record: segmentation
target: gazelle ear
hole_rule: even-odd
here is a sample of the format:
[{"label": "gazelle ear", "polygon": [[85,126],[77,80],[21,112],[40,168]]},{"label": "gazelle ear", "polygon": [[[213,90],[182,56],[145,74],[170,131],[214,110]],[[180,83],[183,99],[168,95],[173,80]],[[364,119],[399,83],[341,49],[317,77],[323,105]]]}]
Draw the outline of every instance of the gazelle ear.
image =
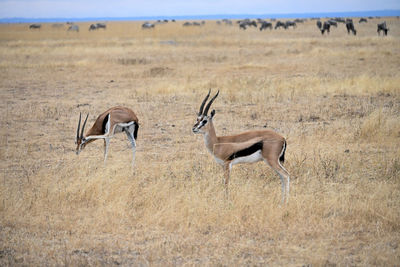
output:
[{"label": "gazelle ear", "polygon": [[210,116],[211,114],[211,118],[213,118],[215,114],[215,110],[214,109],[212,110]]}]

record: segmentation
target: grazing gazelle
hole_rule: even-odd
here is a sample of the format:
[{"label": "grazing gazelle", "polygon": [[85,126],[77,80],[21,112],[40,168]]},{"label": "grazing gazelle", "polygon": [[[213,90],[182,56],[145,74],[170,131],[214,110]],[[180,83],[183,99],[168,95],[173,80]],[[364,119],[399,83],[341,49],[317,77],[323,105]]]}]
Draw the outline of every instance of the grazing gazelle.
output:
[{"label": "grazing gazelle", "polygon": [[195,133],[199,133],[203,134],[206,147],[210,153],[214,156],[216,162],[222,166],[224,170],[225,184],[225,189],[227,193],[231,167],[239,163],[254,163],[262,160],[268,164],[280,176],[282,185],[282,202],[288,202],[289,192],[289,185],[290,179],[288,173],[281,163],[283,164],[286,147],[286,139],[274,131],[268,129],[262,130],[253,130],[230,136],[217,136],[215,130],[213,123],[213,118],[216,110],[212,110],[210,115],[207,115],[211,105],[218,95],[219,91],[208,103],[203,112],[204,106],[210,94],[211,89],[200,106],[200,110],[198,114],[197,121],[191,130]]},{"label": "grazing gazelle", "polygon": [[137,117],[131,109],[124,107],[117,106],[111,108],[99,115],[91,129],[90,128],[84,136],[84,130],[89,114],[87,115],[80,132],[81,117],[80,113],[77,131],[76,142],[77,146],[76,151],[77,156],[83,148],[84,149],[87,144],[99,139],[104,139],[104,163],[106,162],[110,140],[116,133],[125,132],[132,146],[133,154],[132,165],[134,165],[136,146],[136,142],[139,126]]}]

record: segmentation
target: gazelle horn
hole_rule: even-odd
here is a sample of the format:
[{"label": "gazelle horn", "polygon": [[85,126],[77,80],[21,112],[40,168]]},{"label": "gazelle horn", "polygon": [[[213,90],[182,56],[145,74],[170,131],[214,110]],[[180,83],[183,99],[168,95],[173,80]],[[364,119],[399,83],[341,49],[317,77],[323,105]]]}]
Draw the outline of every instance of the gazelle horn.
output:
[{"label": "gazelle horn", "polygon": [[81,119],[81,114],[80,112],[78,126],[77,131],[76,140],[79,140],[79,134]]},{"label": "gazelle horn", "polygon": [[81,132],[80,139],[84,138],[83,137],[84,129],[89,115],[88,113],[83,124]]},{"label": "gazelle horn", "polygon": [[199,116],[201,116],[203,113],[203,109],[206,102],[210,95],[211,89],[210,89],[207,96],[206,96],[201,105],[200,108],[198,115]]},{"label": "gazelle horn", "polygon": [[219,93],[219,89],[218,91],[214,97],[210,100],[205,109],[203,115],[207,116],[208,111],[211,105],[218,95]]}]

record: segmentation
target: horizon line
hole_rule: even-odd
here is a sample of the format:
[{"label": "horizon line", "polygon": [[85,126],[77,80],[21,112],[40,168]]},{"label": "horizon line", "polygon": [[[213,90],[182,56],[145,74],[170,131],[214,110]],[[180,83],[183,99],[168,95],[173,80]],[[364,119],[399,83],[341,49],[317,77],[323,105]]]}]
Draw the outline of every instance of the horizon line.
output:
[{"label": "horizon line", "polygon": [[387,17],[396,16],[400,16],[400,9],[385,9],[381,10],[356,11],[324,12],[313,12],[291,13],[269,13],[245,14],[247,13],[239,14],[206,14],[184,15],[165,15],[133,16],[125,17],[127,16],[115,17],[39,17],[8,17],[0,18],[0,23],[16,23],[46,21],[50,22],[55,21],[75,20],[79,21],[102,20],[120,21],[127,20],[133,20],[138,21],[160,19],[174,19],[178,20],[185,19],[221,19],[225,18],[235,19],[247,17],[250,18],[264,17],[277,18],[305,18],[337,16],[351,16],[355,17],[362,16],[382,16]]}]

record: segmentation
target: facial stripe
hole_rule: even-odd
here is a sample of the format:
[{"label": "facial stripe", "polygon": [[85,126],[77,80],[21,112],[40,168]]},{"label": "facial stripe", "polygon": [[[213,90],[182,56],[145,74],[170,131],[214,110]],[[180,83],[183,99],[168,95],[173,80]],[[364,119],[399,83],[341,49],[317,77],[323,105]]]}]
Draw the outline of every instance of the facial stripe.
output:
[{"label": "facial stripe", "polygon": [[194,128],[199,129],[201,128],[208,123],[207,117],[205,116],[199,116],[197,119],[197,121],[193,127]]}]

